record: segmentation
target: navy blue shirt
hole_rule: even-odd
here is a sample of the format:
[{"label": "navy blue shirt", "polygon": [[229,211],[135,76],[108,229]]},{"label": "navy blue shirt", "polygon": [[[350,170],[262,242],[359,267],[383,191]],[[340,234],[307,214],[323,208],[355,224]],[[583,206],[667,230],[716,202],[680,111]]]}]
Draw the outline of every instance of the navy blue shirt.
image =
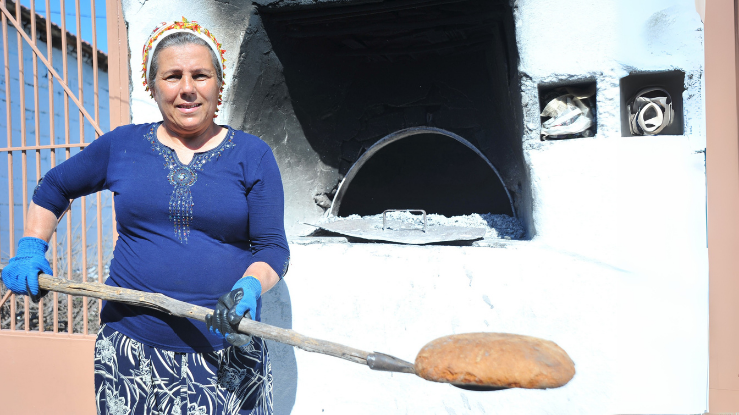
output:
[{"label": "navy blue shirt", "polygon": [[[55,213],[58,218],[64,211],[69,200],[105,189],[113,191],[118,234],[107,285],[160,293],[182,301],[214,309],[218,298],[227,292],[253,262],[267,262],[281,278],[287,270],[289,254],[284,228],[284,193],[277,164],[269,146],[257,137],[228,127],[227,135],[218,147],[195,155],[189,165],[182,164],[172,149],[163,145],[155,136],[159,123],[122,126],[100,137],[79,153],[48,172],[33,196],[34,203]],[[177,352],[204,352],[221,349],[228,345],[221,337],[211,335],[202,323],[135,306],[106,302],[101,315],[102,321],[122,333],[145,344]],[[255,318],[260,320],[261,298]]]}]

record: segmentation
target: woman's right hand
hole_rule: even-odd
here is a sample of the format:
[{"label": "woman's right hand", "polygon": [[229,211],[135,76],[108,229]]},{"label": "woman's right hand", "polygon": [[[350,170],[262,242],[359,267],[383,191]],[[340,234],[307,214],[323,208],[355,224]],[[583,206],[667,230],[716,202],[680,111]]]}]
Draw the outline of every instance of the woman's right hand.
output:
[{"label": "woman's right hand", "polygon": [[251,336],[238,332],[238,326],[244,316],[250,319],[256,314],[257,300],[260,297],[262,288],[259,280],[252,276],[246,276],[238,281],[233,287],[231,291],[220,297],[213,314],[206,315],[206,325],[213,334],[224,336],[229,343],[235,346],[241,346],[247,343],[251,340]]},{"label": "woman's right hand", "polygon": [[53,275],[53,271],[50,266],[45,254],[48,249],[48,243],[39,238],[31,237],[24,237],[19,240],[18,247],[16,254],[2,270],[2,281],[8,288],[16,294],[29,295],[35,302],[46,293],[40,294],[38,279],[38,274],[42,272],[46,274]]}]

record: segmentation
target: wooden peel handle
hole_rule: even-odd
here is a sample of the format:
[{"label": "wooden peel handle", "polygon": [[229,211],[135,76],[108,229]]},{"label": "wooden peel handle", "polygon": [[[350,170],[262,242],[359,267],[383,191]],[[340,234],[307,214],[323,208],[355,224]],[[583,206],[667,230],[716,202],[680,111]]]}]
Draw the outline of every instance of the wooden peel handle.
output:
[{"label": "wooden peel handle", "polygon": [[[212,309],[194,305],[168,297],[159,293],[151,293],[117,287],[110,286],[96,282],[77,282],[55,277],[45,274],[39,274],[39,285],[41,289],[79,296],[84,296],[149,308],[177,316],[204,322],[206,315],[214,313]],[[371,353],[339,344],[302,335],[292,330],[277,327],[248,319],[242,319],[238,329],[240,332],[290,345],[309,352],[319,353],[344,359],[353,362],[368,365],[367,360]]]},{"label": "wooden peel handle", "polygon": [[[373,370],[408,373],[415,374],[427,380],[448,383],[467,389],[478,390],[494,390],[513,387],[542,389],[559,387],[568,383],[575,374],[574,363],[562,348],[550,341],[527,336],[503,333],[472,333],[442,337],[426,345],[417,356],[415,364],[381,353],[370,353],[336,343],[308,337],[295,332],[243,318],[238,328],[239,332],[290,345],[309,352],[319,353],[366,365]],[[85,296],[150,308],[176,316],[202,321],[214,310],[190,304],[156,293],[150,293],[110,286],[95,282],[74,282],[40,273],[39,284],[41,289],[79,296]]]}]

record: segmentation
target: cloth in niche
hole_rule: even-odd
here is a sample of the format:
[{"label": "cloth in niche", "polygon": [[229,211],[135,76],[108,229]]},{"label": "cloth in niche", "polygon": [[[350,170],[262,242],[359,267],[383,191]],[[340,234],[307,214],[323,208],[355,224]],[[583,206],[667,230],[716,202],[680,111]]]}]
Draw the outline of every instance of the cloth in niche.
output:
[{"label": "cloth in niche", "polygon": [[556,88],[545,95],[543,102],[547,103],[540,115],[542,119],[549,118],[542,123],[541,135],[543,140],[565,138],[591,137],[594,135],[595,121],[594,101],[595,89],[595,83],[587,87],[564,87]]}]

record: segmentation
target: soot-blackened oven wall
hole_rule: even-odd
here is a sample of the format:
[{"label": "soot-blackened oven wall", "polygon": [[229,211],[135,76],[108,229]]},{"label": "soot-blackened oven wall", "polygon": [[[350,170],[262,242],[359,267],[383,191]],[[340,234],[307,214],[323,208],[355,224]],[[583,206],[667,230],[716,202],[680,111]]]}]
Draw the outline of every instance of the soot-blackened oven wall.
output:
[{"label": "soot-blackened oven wall", "polygon": [[[287,223],[318,218],[334,195],[339,181],[366,150],[388,134],[411,127],[435,127],[458,135],[471,143],[496,167],[519,212],[531,204],[526,199],[528,183],[521,143],[521,110],[517,67],[518,61],[511,8],[506,1],[477,0],[424,2],[404,0],[374,3],[318,1],[314,7],[293,9],[268,7],[257,8],[242,46],[232,89],[234,98],[244,100],[232,116],[246,130],[258,134],[273,147],[282,171],[286,189]],[[479,175],[471,174],[466,162],[440,165],[446,175],[470,187],[478,186],[483,194],[488,184]],[[421,157],[434,149],[434,139],[425,144],[417,139],[419,152],[408,146],[407,158]],[[378,204],[393,208],[409,208],[417,206],[397,206],[391,199]],[[474,213],[461,206],[455,213]]]}]

